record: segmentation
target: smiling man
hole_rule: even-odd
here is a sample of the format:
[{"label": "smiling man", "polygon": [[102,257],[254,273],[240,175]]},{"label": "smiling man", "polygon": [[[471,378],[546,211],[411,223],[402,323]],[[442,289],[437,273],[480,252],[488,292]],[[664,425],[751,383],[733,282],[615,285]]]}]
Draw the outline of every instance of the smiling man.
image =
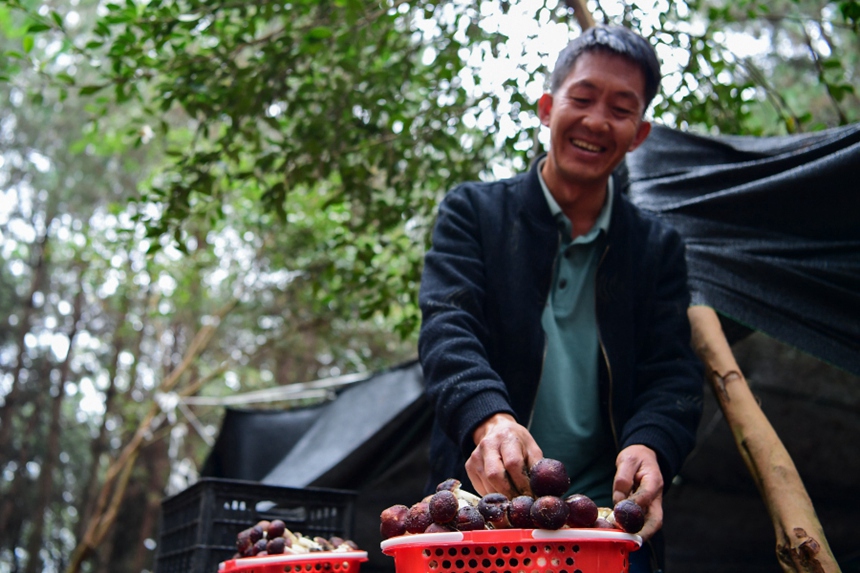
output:
[{"label": "smiling man", "polygon": [[[686,310],[689,303],[683,245],[679,235],[638,210],[627,200],[613,174],[626,155],[646,140],[651,126],[643,117],[660,83],[659,63],[650,43],[623,27],[598,27],[586,31],[561,51],[551,79],[551,90],[538,101],[538,115],[550,133],[550,147],[525,174],[493,183],[465,183],[452,190],[442,202],[422,280],[420,301],[423,317],[419,348],[428,394],[435,411],[429,487],[455,476],[481,494],[500,492],[512,497],[529,491],[527,469],[543,456],[563,461],[572,481],[569,493],[584,493],[606,508],[628,497],[646,509],[646,524],[640,534],[648,541],[662,528],[662,493],[693,447],[701,413],[702,371],[692,350]],[[659,569],[659,542],[631,555],[631,572]]]}]

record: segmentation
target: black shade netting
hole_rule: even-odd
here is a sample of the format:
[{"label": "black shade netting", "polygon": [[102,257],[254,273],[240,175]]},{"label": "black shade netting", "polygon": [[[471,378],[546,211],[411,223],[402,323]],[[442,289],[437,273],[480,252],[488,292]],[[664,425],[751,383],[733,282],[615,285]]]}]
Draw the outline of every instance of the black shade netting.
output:
[{"label": "black shade netting", "polygon": [[677,229],[686,241],[689,278],[694,304],[705,304],[734,321],[778,339],[855,374],[860,374],[860,123],[815,133],[777,137],[699,136],[656,125],[643,145],[627,156],[631,199],[641,208],[654,213]]}]

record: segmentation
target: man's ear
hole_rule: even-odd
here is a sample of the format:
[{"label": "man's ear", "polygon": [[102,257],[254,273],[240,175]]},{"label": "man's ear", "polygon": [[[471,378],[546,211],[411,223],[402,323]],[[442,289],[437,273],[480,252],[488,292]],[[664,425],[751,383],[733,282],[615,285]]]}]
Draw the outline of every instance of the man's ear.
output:
[{"label": "man's ear", "polygon": [[541,123],[545,126],[549,126],[550,122],[550,117],[553,101],[553,96],[548,93],[544,93],[540,98],[538,102],[538,113]]},{"label": "man's ear", "polygon": [[636,149],[646,139],[649,134],[651,130],[651,123],[643,120],[638,127],[637,132],[627,151],[632,151]]}]

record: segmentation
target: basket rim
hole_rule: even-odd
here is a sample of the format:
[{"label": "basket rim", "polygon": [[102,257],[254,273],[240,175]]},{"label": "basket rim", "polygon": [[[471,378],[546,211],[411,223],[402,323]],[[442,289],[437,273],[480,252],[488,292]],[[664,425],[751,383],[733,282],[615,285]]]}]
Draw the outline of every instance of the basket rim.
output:
[{"label": "basket rim", "polygon": [[324,552],[315,552],[300,554],[291,554],[271,555],[256,557],[247,557],[236,559],[227,560],[219,564],[219,571],[237,571],[248,568],[257,567],[262,565],[285,564],[297,562],[320,561],[351,561],[356,560],[360,562],[367,561],[368,559],[366,551],[328,551]]},{"label": "basket rim", "polygon": [[456,545],[466,543],[516,543],[542,541],[587,542],[585,541],[613,542],[625,544],[631,549],[641,547],[643,542],[641,536],[620,531],[585,528],[568,528],[557,530],[531,529],[515,529],[460,531],[433,533],[409,534],[387,539],[381,542],[380,546],[383,553],[391,555],[399,549]]}]

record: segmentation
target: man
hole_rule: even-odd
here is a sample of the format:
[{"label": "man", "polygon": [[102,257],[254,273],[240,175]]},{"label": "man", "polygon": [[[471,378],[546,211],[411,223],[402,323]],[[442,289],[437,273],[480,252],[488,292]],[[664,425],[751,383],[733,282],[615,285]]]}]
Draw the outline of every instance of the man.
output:
[{"label": "man", "polygon": [[[499,492],[512,496],[529,492],[527,469],[543,456],[563,460],[572,480],[570,493],[585,493],[605,507],[629,497],[646,509],[645,540],[662,527],[662,493],[695,444],[695,431],[701,415],[702,372],[689,344],[688,297],[683,243],[677,234],[631,206],[612,172],[647,137],[651,125],[642,118],[660,84],[659,61],[647,41],[622,27],[597,27],[585,32],[560,53],[551,81],[551,90],[537,103],[540,120],[550,131],[550,151],[536,160],[528,173],[495,183],[466,183],[452,190],[442,202],[422,280],[420,299],[423,317],[419,348],[428,394],[437,412],[431,444],[431,484],[456,476],[480,494]],[[645,550],[631,556],[631,570],[648,570]]]}]

